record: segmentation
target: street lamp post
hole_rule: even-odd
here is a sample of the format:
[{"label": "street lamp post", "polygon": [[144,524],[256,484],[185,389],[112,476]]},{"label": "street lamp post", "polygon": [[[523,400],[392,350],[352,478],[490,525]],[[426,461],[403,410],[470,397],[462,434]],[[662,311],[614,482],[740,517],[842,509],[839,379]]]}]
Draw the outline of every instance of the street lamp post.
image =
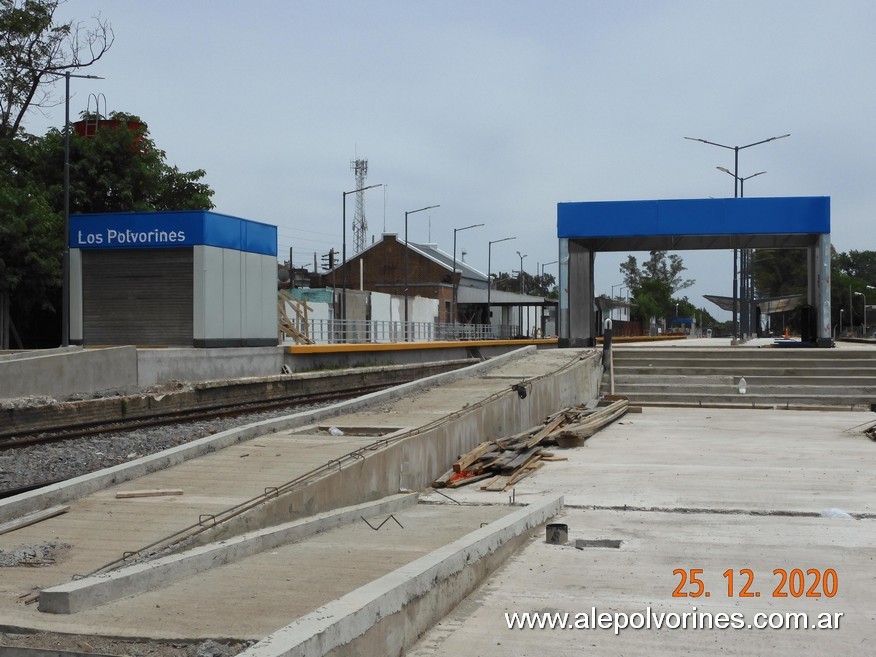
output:
[{"label": "street lamp post", "polygon": [[[742,313],[743,335],[752,335],[752,311],[751,307],[754,295],[753,272],[750,270],[752,262],[752,253],[750,249],[743,249],[740,254],[741,258],[741,284],[742,293],[740,296],[740,302]],[[744,198],[744,182],[749,179],[767,173],[763,171],[744,177],[737,177],[735,173],[730,171],[724,167],[715,167],[719,170],[738,179],[739,185],[739,198]]]},{"label": "street lamp post", "polygon": [[[519,268],[520,282],[519,291],[522,297],[525,293],[525,278],[523,268],[523,259],[528,256],[518,251],[516,252],[520,259],[520,270]],[[518,334],[523,337],[523,307],[522,303],[518,306],[519,314]]]},{"label": "street lamp post", "polygon": [[492,325],[491,318],[491,291],[492,287],[491,274],[491,248],[493,244],[516,239],[516,236],[512,237],[508,237],[497,240],[488,241],[488,262],[487,281],[488,285],[487,296],[487,323]]},{"label": "street lamp post", "polygon": [[[64,145],[63,192],[64,214],[64,241],[62,254],[62,337],[61,344],[65,347],[69,346],[70,312],[70,264],[69,231],[70,208],[70,78],[87,79],[105,79],[99,76],[74,74],[67,70],[63,74],[65,81],[65,112]],[[59,75],[56,71],[41,70],[41,72]]]},{"label": "street lamp post", "polygon": [[456,278],[456,257],[457,233],[466,230],[483,226],[486,224],[481,223],[459,228],[453,228],[453,273],[452,273],[453,297],[452,305],[453,309],[452,319],[454,324],[456,324],[458,320],[457,309],[457,302],[458,284]]},{"label": "street lamp post", "polygon": [[[545,296],[547,297],[548,292],[547,287],[544,282],[544,268],[548,265],[556,264],[560,261],[556,260],[545,263],[541,264],[541,284],[546,286],[545,287],[546,292]],[[541,309],[540,327],[542,333],[541,337],[544,337],[546,324],[545,320],[544,311],[544,304],[542,304]]]},{"label": "street lamp post", "polygon": [[866,314],[867,308],[866,301],[866,297],[864,293],[855,291],[854,294],[856,296],[861,296],[863,301],[863,333],[862,337],[866,338],[867,328]]},{"label": "street lamp post", "polygon": [[[864,319],[865,327],[864,331],[865,333],[864,337],[866,338],[867,336],[867,332],[866,311],[866,300],[865,298],[864,311],[865,312]],[[872,290],[876,290],[876,287],[870,285],[866,285],[866,289]]]},{"label": "street lamp post", "polygon": [[[738,173],[738,161],[739,151],[751,147],[784,138],[789,137],[790,133],[779,136],[771,137],[767,139],[741,146],[731,146],[720,144],[699,138],[685,137],[686,139],[703,143],[735,151],[734,152],[734,198],[738,197],[737,189],[739,180]],[[737,304],[738,294],[738,272],[737,267],[738,249],[734,248],[733,298],[733,334],[732,343],[736,344],[739,329]]]},{"label": "street lamp post", "polygon": [[842,333],[843,319],[843,315],[844,309],[840,307],[839,327],[838,336],[836,337],[840,337]]},{"label": "street lamp post", "polygon": [[425,207],[412,211],[405,211],[405,241],[404,264],[404,298],[405,306],[404,319],[405,325],[404,329],[405,335],[405,342],[409,341],[409,335],[408,284],[408,253],[409,249],[408,242],[408,215],[440,207],[440,205],[434,205]]},{"label": "street lamp post", "polygon": [[342,262],[343,268],[342,285],[341,308],[341,318],[344,322],[344,342],[346,342],[347,329],[346,326],[346,296],[348,275],[347,270],[346,263],[346,196],[350,194],[361,192],[366,190],[383,186],[383,184],[375,184],[346,192],[342,192],[342,204],[343,208],[342,213]]}]

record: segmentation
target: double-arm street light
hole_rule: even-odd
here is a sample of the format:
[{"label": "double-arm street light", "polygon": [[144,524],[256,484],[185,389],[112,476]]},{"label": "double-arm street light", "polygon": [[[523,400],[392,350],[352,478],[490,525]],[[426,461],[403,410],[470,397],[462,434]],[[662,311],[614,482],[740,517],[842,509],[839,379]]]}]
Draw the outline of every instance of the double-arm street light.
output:
[{"label": "double-arm street light", "polygon": [[[738,182],[739,184],[738,167],[739,151],[748,148],[784,138],[789,137],[790,133],[769,138],[741,146],[731,146],[718,143],[699,138],[685,137],[685,139],[696,141],[734,151],[734,171],[732,174],[734,177],[734,198],[738,198]],[[734,248],[733,298],[733,335],[732,340],[735,345],[739,330],[737,302],[738,304],[738,249]]]},{"label": "double-arm street light", "polygon": [[[752,254],[750,249],[743,249],[740,254],[741,261],[740,265],[742,284],[742,293],[740,296],[740,304],[742,307],[742,316],[743,332],[747,334],[752,334],[752,304],[754,296],[754,292],[753,271],[750,270],[752,262]],[[717,169],[732,176],[738,180],[739,186],[739,198],[744,198],[744,182],[749,179],[767,173],[763,171],[743,177],[739,177],[733,172],[724,167],[717,167]]]},{"label": "double-arm street light", "polygon": [[62,253],[62,312],[61,343],[64,347],[69,346],[70,282],[70,255],[69,240],[70,195],[70,78],[101,80],[105,78],[98,76],[72,73],[68,70],[63,73],[47,69],[29,69],[36,72],[58,76],[63,76],[65,80],[65,112],[64,145],[63,188],[64,218],[64,241]]},{"label": "double-arm street light", "polygon": [[512,237],[508,237],[497,240],[489,241],[488,244],[488,263],[487,280],[488,284],[487,303],[487,311],[488,315],[487,319],[487,323],[491,323],[489,315],[490,314],[491,292],[492,285],[491,280],[491,248],[493,244],[516,239],[516,236]]},{"label": "double-arm street light", "polygon": [[432,205],[412,211],[405,211],[405,241],[404,264],[404,296],[405,310],[404,314],[405,330],[405,342],[409,341],[409,321],[408,298],[409,294],[408,285],[408,253],[409,249],[408,242],[408,215],[440,207],[440,205]]},{"label": "double-arm street light", "polygon": [[452,319],[454,325],[458,321],[457,308],[457,304],[458,284],[456,278],[456,257],[457,233],[466,230],[484,226],[486,224],[481,223],[459,228],[453,228],[453,271],[452,275],[453,295],[452,310],[453,308]]},{"label": "double-arm street light", "polygon": [[[346,295],[348,275],[347,270],[346,263],[346,196],[350,194],[359,193],[372,188],[383,187],[383,184],[375,184],[342,193],[343,216],[342,225],[342,263],[343,267],[342,284],[341,311],[341,319],[346,321]],[[345,337],[347,334],[347,330],[345,325],[343,328]]]},{"label": "double-arm street light", "polygon": [[[528,254],[523,254],[519,251],[516,252],[520,259],[520,267],[519,271],[520,279],[520,283],[519,290],[521,295],[525,294],[525,279],[523,267],[523,260]],[[518,306],[519,314],[518,335],[523,336],[524,335],[523,330],[523,313],[522,311],[523,307],[522,303]]]},{"label": "double-arm street light", "polygon": [[520,259],[520,267],[519,271],[520,277],[520,284],[519,289],[521,295],[525,293],[525,281],[523,267],[523,260],[528,254],[523,254],[519,251],[516,252]]}]

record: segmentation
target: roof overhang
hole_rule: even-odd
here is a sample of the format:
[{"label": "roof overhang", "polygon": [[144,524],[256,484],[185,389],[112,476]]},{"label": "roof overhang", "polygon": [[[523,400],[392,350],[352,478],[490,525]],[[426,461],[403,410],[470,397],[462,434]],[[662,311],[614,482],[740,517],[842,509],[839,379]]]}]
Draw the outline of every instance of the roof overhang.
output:
[{"label": "roof overhang", "polygon": [[558,203],[557,233],[559,238],[569,238],[594,251],[704,250],[708,249],[759,248],[795,248],[815,246],[819,235],[830,233],[830,197],[777,197],[771,198],[698,199]]}]

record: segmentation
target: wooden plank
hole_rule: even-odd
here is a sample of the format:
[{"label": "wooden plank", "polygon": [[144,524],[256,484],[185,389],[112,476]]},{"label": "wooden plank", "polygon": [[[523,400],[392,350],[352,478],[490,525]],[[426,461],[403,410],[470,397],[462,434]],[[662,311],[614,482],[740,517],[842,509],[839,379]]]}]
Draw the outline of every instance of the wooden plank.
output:
[{"label": "wooden plank", "polygon": [[0,524],[0,534],[7,533],[24,527],[29,526],[50,518],[60,515],[69,511],[70,507],[66,505],[57,506],[27,514],[19,518]]},{"label": "wooden plank", "polygon": [[532,460],[538,458],[540,450],[538,447],[535,447],[518,453],[517,457],[502,467],[501,470],[502,474],[508,474],[522,467]]},{"label": "wooden plank", "polygon": [[455,474],[453,469],[451,468],[432,483],[432,488],[440,488],[445,487],[450,478]]},{"label": "wooden plank", "polygon": [[504,475],[498,475],[486,486],[482,485],[480,490],[494,491],[498,492],[503,490],[510,480],[510,476]]},{"label": "wooden plank", "polygon": [[568,425],[552,433],[552,437],[556,439],[561,437],[566,438],[586,438],[591,436],[605,426],[609,424],[619,417],[626,413],[629,403],[628,399],[623,399],[614,402],[609,406],[600,409],[595,413],[583,421],[575,424]]},{"label": "wooden plank", "polygon": [[149,490],[120,491],[115,494],[116,499],[151,497],[170,496],[184,495],[184,491],[181,489],[153,489]]},{"label": "wooden plank", "polygon": [[551,455],[545,456],[547,455],[542,454],[540,458],[541,461],[547,461],[551,462],[560,461],[567,461],[568,457],[563,456]]},{"label": "wooden plank", "polygon": [[470,465],[476,461],[482,456],[491,450],[496,445],[491,441],[486,441],[481,443],[472,450],[464,455],[451,466],[455,473],[461,472],[469,468]]},{"label": "wooden plank", "polygon": [[490,472],[477,475],[470,477],[455,480],[448,482],[446,488],[457,488],[471,484],[494,476],[494,474]]},{"label": "wooden plank", "polygon": [[512,486],[542,467],[543,463],[539,460],[537,462],[531,463],[517,471],[509,480],[504,490],[511,486]]},{"label": "wooden plank", "polygon": [[567,417],[565,412],[559,413],[528,440],[525,447],[529,448],[534,447],[544,440],[548,435],[559,427],[567,422]]}]

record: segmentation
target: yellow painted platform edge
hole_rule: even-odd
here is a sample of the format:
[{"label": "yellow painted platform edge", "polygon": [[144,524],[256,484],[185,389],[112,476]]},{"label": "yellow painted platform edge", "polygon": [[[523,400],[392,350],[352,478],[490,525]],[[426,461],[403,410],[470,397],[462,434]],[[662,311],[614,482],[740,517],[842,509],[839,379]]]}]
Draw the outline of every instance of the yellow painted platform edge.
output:
[{"label": "yellow painted platform edge", "polygon": [[495,346],[526,346],[530,345],[555,346],[558,341],[555,337],[550,339],[512,340],[486,340],[385,343],[295,345],[285,346],[286,354],[316,354],[362,352],[376,352],[417,350],[459,348]]}]

